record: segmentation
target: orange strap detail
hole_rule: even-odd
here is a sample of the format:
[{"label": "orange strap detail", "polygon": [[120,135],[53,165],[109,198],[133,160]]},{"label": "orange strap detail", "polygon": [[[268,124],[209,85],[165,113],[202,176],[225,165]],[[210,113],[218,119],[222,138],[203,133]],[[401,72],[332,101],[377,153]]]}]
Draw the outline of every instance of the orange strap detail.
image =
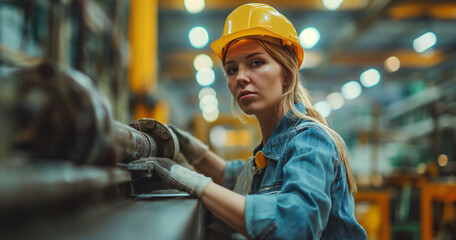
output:
[{"label": "orange strap detail", "polygon": [[260,152],[257,152],[255,156],[255,160],[256,166],[260,169],[264,169],[266,167],[267,163],[266,159],[262,152],[263,151],[258,151]]}]

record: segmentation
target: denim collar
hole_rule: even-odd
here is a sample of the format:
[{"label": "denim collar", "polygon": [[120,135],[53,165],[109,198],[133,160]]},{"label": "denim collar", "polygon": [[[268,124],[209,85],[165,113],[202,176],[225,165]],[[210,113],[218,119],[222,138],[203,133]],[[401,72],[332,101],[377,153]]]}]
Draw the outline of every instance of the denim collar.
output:
[{"label": "denim collar", "polygon": [[[278,161],[279,158],[286,144],[284,144],[291,135],[290,134],[301,119],[297,116],[290,110],[289,110],[279,122],[276,126],[272,134],[266,144],[264,146],[261,142],[254,150],[254,155],[261,150],[266,158],[271,159]],[[308,114],[303,103],[296,103],[295,105],[298,110],[303,113]]]}]

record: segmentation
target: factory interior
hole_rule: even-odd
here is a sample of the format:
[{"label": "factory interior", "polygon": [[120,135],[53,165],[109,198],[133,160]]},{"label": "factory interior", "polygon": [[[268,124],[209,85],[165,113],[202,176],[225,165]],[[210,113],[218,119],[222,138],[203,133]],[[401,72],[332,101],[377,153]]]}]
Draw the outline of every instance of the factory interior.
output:
[{"label": "factory interior", "polygon": [[[240,119],[232,110],[232,99],[221,61],[209,45],[221,36],[226,17],[237,7],[250,1],[232,0],[0,0],[0,239],[244,239],[238,234],[216,234],[207,229],[216,220],[198,198],[165,186],[144,158],[154,156],[175,159],[179,156],[178,141],[168,126],[173,125],[191,133],[226,161],[237,159],[247,160],[261,141],[261,131],[255,118]],[[309,92],[314,106],[345,141],[358,188],[354,196],[356,220],[363,226],[369,240],[399,239],[404,240],[456,240],[456,0],[282,0],[278,1],[257,1],[273,6],[293,23],[304,51],[304,62],[299,71],[303,85]]]}]

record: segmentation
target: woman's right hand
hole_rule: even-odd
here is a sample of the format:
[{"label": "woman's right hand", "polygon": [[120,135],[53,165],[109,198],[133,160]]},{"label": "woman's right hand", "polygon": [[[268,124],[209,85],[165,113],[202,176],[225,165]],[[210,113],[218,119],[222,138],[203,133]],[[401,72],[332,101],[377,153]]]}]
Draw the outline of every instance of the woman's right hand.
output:
[{"label": "woman's right hand", "polygon": [[170,159],[166,158],[149,157],[144,159],[144,161],[153,166],[155,171],[160,177],[162,181],[165,186],[187,192],[191,195],[198,196],[196,197],[201,198],[205,189],[211,180],[211,179],[203,175],[182,166],[178,164],[174,161]]}]

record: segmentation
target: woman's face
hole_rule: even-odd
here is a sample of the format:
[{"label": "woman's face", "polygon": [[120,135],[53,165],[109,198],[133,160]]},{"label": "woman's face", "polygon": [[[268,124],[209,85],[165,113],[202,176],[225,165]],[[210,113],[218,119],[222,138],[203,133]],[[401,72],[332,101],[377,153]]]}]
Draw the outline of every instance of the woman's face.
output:
[{"label": "woman's face", "polygon": [[228,48],[225,60],[225,71],[228,81],[228,87],[231,93],[242,110],[247,114],[271,114],[278,110],[275,106],[280,102],[283,91],[283,86],[284,80],[281,65],[265,51],[257,41],[252,39],[246,39],[235,43]]}]

